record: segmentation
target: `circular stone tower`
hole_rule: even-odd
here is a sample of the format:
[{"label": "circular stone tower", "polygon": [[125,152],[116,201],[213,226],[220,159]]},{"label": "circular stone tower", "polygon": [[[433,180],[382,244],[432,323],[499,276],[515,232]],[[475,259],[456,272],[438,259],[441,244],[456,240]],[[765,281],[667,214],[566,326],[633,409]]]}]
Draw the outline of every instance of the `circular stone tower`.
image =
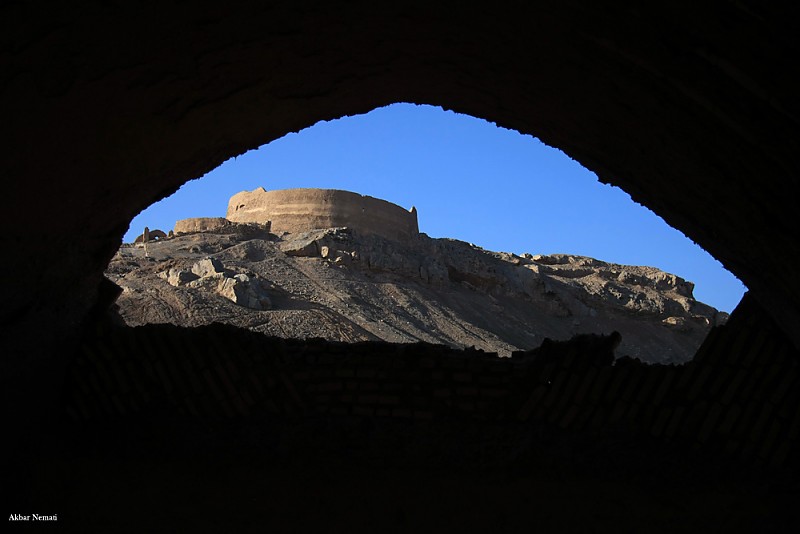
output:
[{"label": "circular stone tower", "polygon": [[365,234],[375,234],[392,240],[407,241],[419,234],[416,208],[408,210],[387,201],[342,190],[305,188],[269,191],[259,188],[252,191],[245,191],[235,194],[229,201],[226,218],[233,222],[252,222],[265,223],[271,220],[273,233],[287,232],[292,233],[335,227],[349,227]]}]

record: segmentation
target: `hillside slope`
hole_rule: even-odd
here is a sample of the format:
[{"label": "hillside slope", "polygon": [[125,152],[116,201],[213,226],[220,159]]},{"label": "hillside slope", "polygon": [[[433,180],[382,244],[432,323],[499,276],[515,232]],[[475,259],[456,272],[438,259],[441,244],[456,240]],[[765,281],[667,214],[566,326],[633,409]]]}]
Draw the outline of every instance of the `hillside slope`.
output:
[{"label": "hillside slope", "polygon": [[253,225],[233,224],[220,231],[188,234],[148,244],[147,258],[143,249],[124,244],[109,266],[106,275],[124,290],[117,301],[119,315],[127,324],[168,323],[185,326],[224,322],[271,335],[302,338],[315,337],[352,342],[378,339],[393,342],[424,341],[496,352],[502,356],[538,346],[545,338],[566,339],[577,333],[622,333],[622,342],[616,354],[655,363],[680,363],[690,359],[712,325],[725,321],[727,315],[693,299],[691,282],[650,267],[623,266],[574,255],[532,256],[490,252],[465,242],[421,236],[405,244],[341,227],[277,237]]}]

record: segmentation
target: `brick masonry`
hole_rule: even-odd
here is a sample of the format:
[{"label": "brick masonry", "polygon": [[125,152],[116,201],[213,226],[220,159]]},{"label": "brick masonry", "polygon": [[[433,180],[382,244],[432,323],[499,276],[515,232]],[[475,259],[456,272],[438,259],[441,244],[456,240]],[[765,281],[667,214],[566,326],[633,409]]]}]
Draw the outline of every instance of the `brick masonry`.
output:
[{"label": "brick masonry", "polygon": [[67,379],[64,408],[72,421],[84,424],[164,416],[197,421],[220,429],[230,424],[288,426],[342,420],[397,421],[421,428],[460,422],[491,434],[499,428],[544,428],[576,440],[609,436],[638,443],[644,440],[683,450],[700,451],[717,458],[758,469],[796,468],[800,421],[800,382],[797,351],[747,297],[725,326],[714,328],[693,362],[682,366],[650,366],[628,359],[614,360],[615,336],[579,336],[568,342],[545,342],[540,348],[504,358],[474,350],[461,351],[430,344],[338,343],[278,339],[219,325],[194,329],[157,325],[134,328],[105,328],[84,342]]}]

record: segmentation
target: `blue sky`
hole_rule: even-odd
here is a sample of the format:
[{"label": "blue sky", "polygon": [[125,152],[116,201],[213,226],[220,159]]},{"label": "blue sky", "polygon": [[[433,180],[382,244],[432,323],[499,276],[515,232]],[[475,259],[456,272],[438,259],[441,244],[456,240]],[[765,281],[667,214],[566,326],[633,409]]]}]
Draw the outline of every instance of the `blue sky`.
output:
[{"label": "blue sky", "polygon": [[186,183],[178,192],[144,210],[133,221],[123,241],[130,242],[147,226],[168,231],[179,218],[225,215],[228,198],[238,192],[263,186],[266,190],[305,187],[345,189],[387,200],[407,208],[417,207],[420,230],[432,237],[448,237],[468,241],[489,250],[531,254],[572,253],[616,263],[655,266],[696,283],[695,297],[722,310],[732,311],[746,288],[711,256],[648,209],[633,202],[624,190],[599,183],[596,176],[560,151],[545,145],[535,138],[471,117],[429,106],[394,104],[365,114],[317,124],[298,133],[290,134],[229,161],[199,179]]}]

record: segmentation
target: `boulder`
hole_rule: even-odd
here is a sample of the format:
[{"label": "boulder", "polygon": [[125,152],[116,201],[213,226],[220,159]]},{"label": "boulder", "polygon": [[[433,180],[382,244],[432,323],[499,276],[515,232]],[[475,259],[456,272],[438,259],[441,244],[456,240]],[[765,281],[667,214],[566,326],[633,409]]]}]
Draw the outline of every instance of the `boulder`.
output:
[{"label": "boulder", "polygon": [[223,265],[219,260],[212,258],[206,258],[197,262],[192,266],[191,271],[199,277],[204,277],[223,272]]},{"label": "boulder", "polygon": [[282,243],[280,247],[283,252],[288,256],[309,257],[315,257],[319,255],[319,248],[316,238],[310,237],[306,239],[298,239]]},{"label": "boulder", "polygon": [[243,274],[238,274],[231,278],[224,278],[218,286],[218,293],[222,296],[241,306],[256,310],[266,310],[271,308],[271,302],[264,283],[260,279]]},{"label": "boulder", "polygon": [[662,320],[662,324],[666,326],[680,330],[685,331],[689,330],[688,320],[684,317],[671,316]]},{"label": "boulder", "polygon": [[[352,257],[351,253],[344,251],[337,250],[333,255],[333,259],[334,263],[348,264],[352,262],[353,257]],[[326,248],[328,247],[323,247]]]},{"label": "boulder", "polygon": [[174,268],[170,268],[169,270],[159,273],[159,276],[167,281],[171,286],[181,286],[198,279],[200,277],[191,271]]},{"label": "boulder", "polygon": [[220,272],[207,275],[196,279],[186,284],[187,287],[206,290],[207,291],[217,291],[222,282],[228,277],[225,274]]}]

